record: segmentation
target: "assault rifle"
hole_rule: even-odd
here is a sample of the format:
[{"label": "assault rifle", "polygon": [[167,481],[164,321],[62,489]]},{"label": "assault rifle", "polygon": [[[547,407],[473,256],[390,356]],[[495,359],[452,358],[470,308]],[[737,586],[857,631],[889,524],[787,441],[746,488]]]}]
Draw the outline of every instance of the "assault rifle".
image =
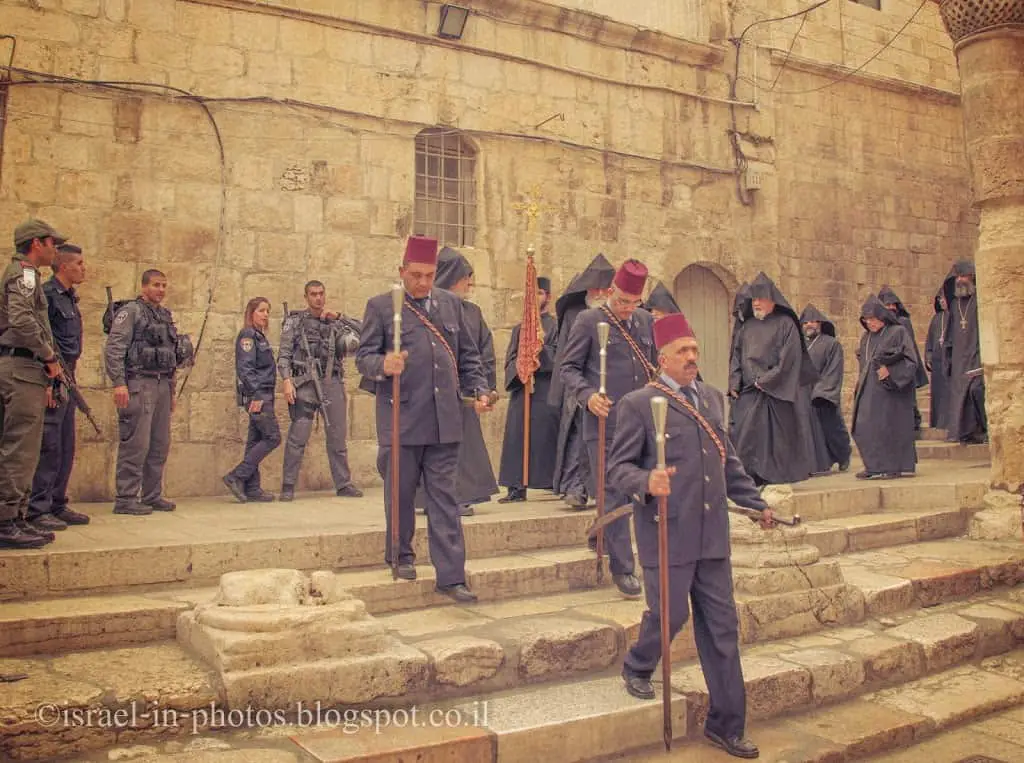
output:
[{"label": "assault rifle", "polygon": [[[299,326],[302,344],[307,360],[307,368],[314,387],[317,402],[325,427],[331,427],[327,410],[329,403],[323,392],[321,381],[319,360],[313,356],[304,328],[300,322]],[[290,314],[286,302],[283,303],[286,322]]]},{"label": "assault rifle", "polygon": [[66,387],[69,399],[85,416],[95,431],[97,435],[102,436],[102,432],[93,415],[92,410],[82,394],[75,381],[72,372],[55,344],[54,351],[61,369],[61,375],[54,380],[55,386],[59,383]]}]

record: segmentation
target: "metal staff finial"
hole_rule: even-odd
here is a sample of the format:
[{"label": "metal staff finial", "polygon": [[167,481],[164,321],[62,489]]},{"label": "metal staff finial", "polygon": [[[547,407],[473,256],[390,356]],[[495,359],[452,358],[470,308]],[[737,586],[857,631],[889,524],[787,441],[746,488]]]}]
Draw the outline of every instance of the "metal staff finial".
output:
[{"label": "metal staff finial", "polygon": [[659,396],[651,399],[651,406],[656,434],[657,458],[657,469],[666,469],[666,447],[665,438],[667,414],[667,398]]},{"label": "metal staff finial", "polygon": [[599,377],[600,381],[599,394],[605,397],[606,393],[607,361],[607,347],[609,339],[609,331],[610,327],[607,322],[599,322],[597,325],[600,351],[599,355],[600,359],[600,373]]}]

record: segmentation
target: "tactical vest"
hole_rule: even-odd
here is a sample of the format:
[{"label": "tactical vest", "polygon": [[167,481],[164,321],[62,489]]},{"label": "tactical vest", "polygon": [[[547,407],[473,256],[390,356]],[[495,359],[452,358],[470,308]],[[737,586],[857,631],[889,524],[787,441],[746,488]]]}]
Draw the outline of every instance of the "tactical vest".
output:
[{"label": "tactical vest", "polygon": [[139,311],[126,357],[126,369],[129,374],[170,374],[180,365],[191,355],[188,342],[182,342],[172,321],[171,313],[164,308],[153,306],[138,298]]},{"label": "tactical vest", "polygon": [[[328,364],[332,364],[336,372],[340,375],[344,351],[344,345],[340,345],[341,328],[335,326],[334,322],[321,320],[313,317],[304,311],[293,314],[298,322],[294,336],[294,349],[292,357],[293,376],[302,376],[312,373],[315,364],[321,375],[330,375]],[[316,363],[310,363],[307,354],[307,342],[309,354],[315,359]]]}]

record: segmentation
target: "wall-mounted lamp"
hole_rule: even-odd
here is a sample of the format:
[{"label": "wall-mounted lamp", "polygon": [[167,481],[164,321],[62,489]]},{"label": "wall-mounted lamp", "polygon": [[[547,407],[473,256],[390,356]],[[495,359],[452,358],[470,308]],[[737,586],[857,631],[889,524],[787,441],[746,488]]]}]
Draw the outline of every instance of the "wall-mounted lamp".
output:
[{"label": "wall-mounted lamp", "polygon": [[457,6],[445,4],[440,8],[440,19],[437,33],[439,37],[450,39],[461,39],[469,14],[469,9]]}]

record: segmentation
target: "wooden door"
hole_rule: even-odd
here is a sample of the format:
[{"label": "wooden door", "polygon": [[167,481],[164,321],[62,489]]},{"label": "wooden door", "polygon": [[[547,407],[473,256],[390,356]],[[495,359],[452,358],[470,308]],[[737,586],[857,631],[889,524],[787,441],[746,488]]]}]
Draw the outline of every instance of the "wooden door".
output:
[{"label": "wooden door", "polygon": [[730,312],[732,300],[726,287],[714,272],[700,265],[690,265],[680,272],[674,283],[674,295],[696,334],[700,345],[700,369],[704,380],[724,393],[727,392],[731,325]]}]

